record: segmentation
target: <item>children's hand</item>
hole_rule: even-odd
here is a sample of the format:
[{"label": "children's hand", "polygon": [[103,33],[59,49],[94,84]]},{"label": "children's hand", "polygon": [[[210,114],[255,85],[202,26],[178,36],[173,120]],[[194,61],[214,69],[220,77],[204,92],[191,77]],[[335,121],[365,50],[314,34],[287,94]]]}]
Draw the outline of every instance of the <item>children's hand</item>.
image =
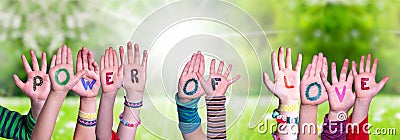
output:
[{"label": "children's hand", "polygon": [[33,50],[31,50],[30,53],[32,61],[33,71],[32,70],[25,56],[23,55],[22,54],[22,59],[24,66],[26,72],[28,77],[26,83],[23,83],[15,73],[14,76],[14,81],[15,83],[32,101],[37,102],[43,102],[47,99],[48,93],[49,95],[51,85],[50,82],[49,76],[50,75],[46,74],[47,68],[46,53],[42,53],[42,65],[40,70],[39,67],[38,61]]},{"label": "children's hand", "polygon": [[204,57],[201,53],[200,51],[196,53],[198,54],[193,54],[190,61],[186,63],[186,64],[179,79],[178,90],[178,96],[179,100],[181,103],[185,103],[190,101],[193,99],[198,98],[204,95],[204,91],[200,86],[199,80],[196,74],[197,73],[201,73],[199,74],[204,75]]},{"label": "children's hand", "polygon": [[[146,80],[146,73],[147,59],[148,55],[147,54],[147,50],[144,50],[143,53],[142,63],[140,63],[140,58],[139,47],[136,43],[134,46],[134,53],[133,55],[132,47],[132,43],[128,41],[127,47],[128,45],[128,54],[127,52],[128,58],[128,62],[127,64],[123,58],[122,63],[124,66],[124,70],[123,87],[126,89],[128,97],[131,94],[143,94],[145,88]],[[123,47],[121,46],[119,51],[123,51]]]},{"label": "children's hand", "polygon": [[[114,51],[111,47],[107,49],[106,48],[105,54],[101,56],[101,69],[100,76],[103,93],[109,94],[116,95],[120,87],[121,89],[123,78],[123,65],[119,65],[117,55],[115,49]],[[124,56],[124,52],[120,50],[120,57],[121,61],[123,60]]]},{"label": "children's hand", "polygon": [[202,74],[198,72],[196,73],[198,78],[199,78],[201,85],[208,97],[209,96],[224,96],[226,91],[229,86],[240,78],[240,75],[235,76],[233,79],[228,80],[228,75],[229,77],[232,67],[232,65],[230,64],[224,74],[223,76],[222,73],[224,66],[224,62],[222,61],[221,60],[217,72],[215,72],[215,60],[214,58],[211,62],[210,69],[210,73],[209,77],[207,81],[205,81]]},{"label": "children's hand", "polygon": [[[337,115],[339,114],[337,113],[343,112],[347,114],[350,109],[354,105],[355,101],[355,95],[353,91],[352,92],[353,76],[351,70],[348,76],[347,75],[348,66],[349,62],[348,59],[345,59],[340,75],[340,78],[338,82],[338,80],[336,72],[336,63],[332,61],[331,68],[331,73],[332,85],[328,82],[325,74],[321,70],[320,74],[324,85],[327,90],[328,94],[328,98],[330,107],[330,111],[329,116],[328,116],[330,120],[334,119],[334,120],[338,119]],[[347,81],[346,79],[347,76]]]},{"label": "children's hand", "polygon": [[280,102],[280,103],[287,104],[297,104],[299,99],[300,99],[299,91],[300,79],[300,73],[302,60],[302,56],[300,53],[298,56],[296,66],[294,70],[292,70],[291,53],[291,49],[287,47],[286,54],[286,64],[285,66],[284,57],[284,48],[280,46],[278,56],[278,61],[277,61],[275,52],[273,52],[271,56],[272,56],[271,60],[274,77],[274,83],[270,80],[268,75],[264,71],[264,83],[267,87],[269,91],[279,98]]},{"label": "children's hand", "polygon": [[325,57],[324,58],[322,53],[321,52],[318,56],[314,56],[311,64],[308,65],[306,70],[303,76],[303,78],[301,82],[300,90],[301,96],[301,104],[306,105],[317,105],[321,104],[327,100],[328,98],[326,90],[321,80],[320,73],[320,72],[324,73],[325,79],[327,75],[327,61]]},{"label": "children's hand", "polygon": [[87,51],[86,47],[82,47],[82,49],[78,51],[77,59],[77,63],[76,65],[77,71],[85,70],[89,72],[79,80],[81,81],[79,82],[74,86],[72,90],[80,96],[83,97],[89,98],[93,98],[97,96],[100,86],[100,79],[98,65],[94,60],[92,51]]},{"label": "children's hand", "polygon": [[354,82],[356,95],[357,99],[362,99],[367,101],[371,101],[374,96],[377,95],[384,86],[389,79],[389,76],[384,77],[379,83],[376,83],[375,80],[376,72],[378,63],[378,59],[376,58],[375,57],[374,62],[371,70],[370,62],[371,64],[371,56],[369,53],[367,59],[366,63],[365,68],[364,70],[364,56],[361,56],[359,73],[357,73],[356,69],[356,65],[357,65],[353,60],[352,65],[352,72],[354,76]]},{"label": "children's hand", "polygon": [[79,82],[82,77],[83,76],[87,74],[86,70],[79,70],[75,76],[73,70],[73,66],[72,53],[70,48],[69,48],[65,45],[63,45],[62,48],[58,49],[57,55],[53,55],[51,64],[49,72],[52,88],[52,91],[57,92],[65,93],[65,94],[70,90]]}]

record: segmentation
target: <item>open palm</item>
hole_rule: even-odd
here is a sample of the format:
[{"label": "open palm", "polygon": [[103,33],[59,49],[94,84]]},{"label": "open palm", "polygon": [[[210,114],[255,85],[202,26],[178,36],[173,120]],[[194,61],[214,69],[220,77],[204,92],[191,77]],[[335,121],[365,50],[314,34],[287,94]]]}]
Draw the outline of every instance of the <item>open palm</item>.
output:
[{"label": "open palm", "polygon": [[179,99],[183,102],[188,102],[193,99],[198,98],[204,95],[204,91],[200,86],[199,80],[196,74],[197,72],[201,74],[202,76],[204,73],[204,57],[201,53],[200,51],[196,53],[198,54],[193,54],[190,61],[186,63],[186,64],[179,79],[178,88],[178,95]]},{"label": "open palm", "polygon": [[97,96],[100,86],[100,79],[98,65],[94,60],[92,52],[87,50],[86,47],[82,47],[82,49],[78,52],[77,59],[77,63],[76,65],[77,71],[83,70],[87,70],[89,72],[84,76],[83,76],[81,80],[74,86],[72,90],[80,96],[83,97],[92,98]]},{"label": "open palm", "polygon": [[[101,69],[100,76],[103,93],[111,93],[116,94],[119,88],[121,88],[123,79],[123,65],[119,65],[117,55],[115,49],[114,51],[111,47],[107,49],[106,48],[105,54],[101,56]],[[120,58],[124,58],[123,52],[120,52]]]},{"label": "open palm", "polygon": [[321,52],[318,56],[314,56],[311,64],[308,65],[304,74],[300,86],[301,99],[301,103],[305,105],[317,105],[321,104],[327,100],[328,98],[327,93],[325,87],[324,87],[320,76],[320,72],[324,72],[326,77],[327,73],[327,61],[325,57],[324,58],[322,53]]},{"label": "open palm", "polygon": [[126,90],[127,92],[132,93],[138,93],[143,94],[145,87],[146,81],[146,77],[147,57],[147,51],[146,49],[143,53],[142,63],[140,63],[140,59],[139,46],[135,43],[134,50],[134,56],[133,53],[132,48],[132,44],[130,41],[127,46],[128,46],[128,54],[127,52],[128,58],[128,63],[125,63],[125,61],[122,57],[122,63],[124,66],[124,71],[123,86]]}]

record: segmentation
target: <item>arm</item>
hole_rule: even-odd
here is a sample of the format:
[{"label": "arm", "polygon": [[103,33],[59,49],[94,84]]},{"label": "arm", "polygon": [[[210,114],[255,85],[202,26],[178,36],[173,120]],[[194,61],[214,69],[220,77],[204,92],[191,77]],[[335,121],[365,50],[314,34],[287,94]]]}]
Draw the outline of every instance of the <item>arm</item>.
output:
[{"label": "arm", "polygon": [[[143,94],[145,87],[146,79],[147,53],[147,49],[143,53],[142,63],[140,64],[139,46],[135,43],[134,50],[134,56],[132,50],[132,43],[129,41],[127,45],[128,49],[128,63],[125,63],[125,58],[121,58],[122,65],[124,65],[124,75],[123,86],[126,92],[126,94],[124,106],[124,110],[122,114],[122,119],[127,122],[127,123],[119,123],[118,131],[118,135],[120,139],[135,139],[137,127],[141,122],[139,117],[140,113],[141,106],[143,105]],[[122,45],[120,48],[120,52],[124,51],[123,50]],[[134,124],[130,126],[125,124],[128,123],[132,124]]]},{"label": "arm", "polygon": [[[300,98],[300,73],[302,60],[302,56],[300,53],[298,56],[296,66],[294,70],[292,68],[291,52],[290,48],[287,48],[286,53],[286,65],[283,58],[285,57],[284,52],[284,48],[280,46],[277,60],[276,55],[275,51],[271,54],[271,58],[272,68],[274,76],[274,82],[270,80],[266,72],[263,76],[264,80],[264,83],[267,87],[269,91],[279,98],[279,109],[273,114],[283,115],[280,117],[284,117],[297,118],[298,121],[299,114],[298,111],[298,102]],[[284,129],[279,129],[278,126],[275,133],[278,138],[285,139],[295,139],[298,137],[295,133],[297,126],[292,130],[290,126],[297,123],[295,122],[281,122],[277,125],[282,125],[288,126]],[[297,109],[292,110],[288,110],[284,107],[292,106]],[[272,117],[278,117],[277,115]]]},{"label": "arm", "polygon": [[376,71],[378,63],[378,59],[376,58],[375,57],[374,62],[371,70],[371,56],[369,53],[368,55],[365,68],[364,70],[364,56],[361,57],[360,64],[359,73],[357,73],[356,68],[356,64],[353,60],[352,67],[352,72],[354,76],[354,81],[356,96],[353,112],[351,119],[351,123],[355,124],[359,124],[368,117],[368,115],[370,104],[372,100],[380,91],[384,86],[389,79],[388,75],[384,78],[378,83],[375,82]]},{"label": "arm", "polygon": [[345,59],[340,75],[340,79],[338,80],[336,72],[336,63],[332,61],[331,68],[332,85],[328,82],[325,73],[321,72],[322,81],[328,93],[330,110],[328,114],[325,116],[324,120],[323,131],[321,134],[322,140],[339,139],[346,139],[346,124],[348,112],[354,104],[355,99],[355,95],[352,90],[353,80],[353,76],[352,71],[347,75],[348,65],[349,62],[348,59]]},{"label": "arm", "polygon": [[10,139],[19,139],[26,140],[30,139],[32,132],[33,129],[36,122],[31,112],[31,111],[26,115],[22,115],[17,112],[11,111],[4,107],[0,106],[0,127],[3,129],[0,129],[0,137]]},{"label": "arm", "polygon": [[199,80],[196,74],[198,72],[203,75],[204,73],[204,57],[201,52],[197,52],[197,54],[193,54],[190,61],[186,63],[179,80],[178,87],[178,92],[176,96],[177,109],[179,121],[178,125],[184,139],[190,140],[195,139],[207,139],[201,128],[201,120],[198,114],[197,109],[198,109],[197,104],[201,96],[205,94],[203,89],[199,87]]},{"label": "arm", "polygon": [[325,88],[322,83],[320,74],[321,72],[327,75],[327,61],[323,54],[319,52],[319,55],[313,57],[312,64],[308,65],[302,79],[300,89],[301,103],[300,110],[299,135],[299,139],[318,139],[317,122],[317,118],[318,106],[327,100],[328,96]]},{"label": "arm", "polygon": [[[123,73],[123,65],[119,65],[117,55],[115,50],[111,48],[106,49],[105,54],[101,56],[101,68],[100,77],[102,88],[102,92],[97,119],[96,134],[97,139],[104,140],[110,140],[112,137],[113,115],[113,111],[115,99],[118,91],[122,87]],[[120,55],[123,59],[123,53],[120,48]]]},{"label": "arm", "polygon": [[87,50],[86,47],[82,47],[82,49],[78,52],[76,65],[77,71],[85,70],[89,72],[83,77],[80,80],[72,89],[74,92],[80,96],[80,104],[77,122],[75,129],[74,136],[74,140],[92,139],[96,139],[95,132],[95,128],[97,119],[96,110],[96,97],[98,93],[100,86],[100,79],[98,65],[94,60],[92,52]]},{"label": "arm", "polygon": [[74,76],[73,69],[73,65],[71,49],[64,45],[63,44],[62,50],[60,47],[56,56],[53,56],[49,72],[52,88],[50,93],[38,118],[37,123],[33,130],[32,139],[37,140],[50,139],[53,131],[60,108],[69,90],[79,81],[81,77],[87,73],[86,71],[80,71]]},{"label": "arm", "polygon": [[222,61],[220,62],[219,67],[217,72],[215,72],[215,59],[212,59],[210,67],[210,72],[209,77],[207,81],[205,81],[202,74],[197,73],[197,77],[199,78],[201,85],[204,90],[206,94],[207,116],[207,139],[226,139],[226,114],[225,103],[226,99],[225,95],[226,91],[229,86],[240,78],[240,75],[238,75],[232,79],[228,80],[232,67],[230,64],[225,72],[223,76],[222,73],[224,66],[224,62]]}]

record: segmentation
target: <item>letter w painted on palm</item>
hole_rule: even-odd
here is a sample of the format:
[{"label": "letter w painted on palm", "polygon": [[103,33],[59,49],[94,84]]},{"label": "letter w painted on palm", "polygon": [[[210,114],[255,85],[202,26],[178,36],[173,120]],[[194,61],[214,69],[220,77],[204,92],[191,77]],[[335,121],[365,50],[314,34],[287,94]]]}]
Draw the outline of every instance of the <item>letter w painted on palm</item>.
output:
[{"label": "letter w painted on palm", "polygon": [[81,78],[81,81],[83,86],[85,90],[88,90],[88,87],[91,91],[93,87],[96,82],[96,81],[94,78],[92,82],[88,81],[87,81],[83,78]]}]

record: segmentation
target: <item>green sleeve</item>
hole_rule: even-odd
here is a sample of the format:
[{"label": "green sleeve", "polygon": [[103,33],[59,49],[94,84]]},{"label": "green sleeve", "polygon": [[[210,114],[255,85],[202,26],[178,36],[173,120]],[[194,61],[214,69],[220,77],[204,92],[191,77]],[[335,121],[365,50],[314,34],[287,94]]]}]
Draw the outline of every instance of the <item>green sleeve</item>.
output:
[{"label": "green sleeve", "polygon": [[0,106],[0,137],[11,139],[28,140],[30,139],[34,126],[36,122],[31,113],[30,111],[27,115],[21,115],[20,113],[13,111],[7,110],[9,109],[2,107],[4,106]]}]

